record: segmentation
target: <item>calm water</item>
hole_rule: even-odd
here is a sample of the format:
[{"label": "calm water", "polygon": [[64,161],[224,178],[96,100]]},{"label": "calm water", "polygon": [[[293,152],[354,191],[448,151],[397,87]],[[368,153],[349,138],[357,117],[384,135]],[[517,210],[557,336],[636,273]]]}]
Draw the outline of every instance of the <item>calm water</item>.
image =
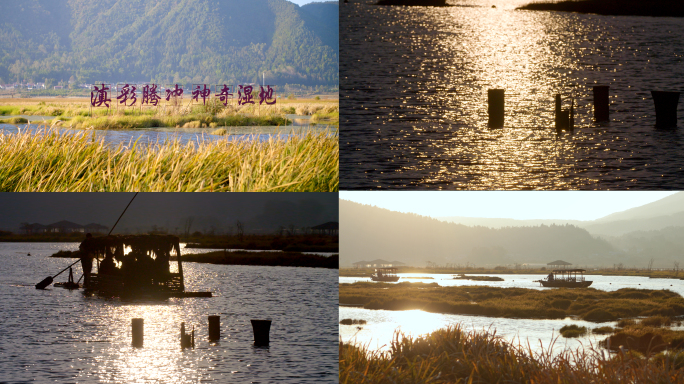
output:
[{"label": "calm water", "polygon": [[[574,324],[591,329],[600,326],[614,326],[616,322],[593,323],[569,318],[561,320],[540,320],[497,318],[492,317],[430,313],[417,310],[403,311],[370,310],[351,307],[340,307],[339,321],[346,318],[367,320],[368,324],[364,325],[359,329],[357,325],[340,325],[340,336],[342,340],[355,342],[376,350],[387,350],[395,331],[398,330],[412,336],[417,336],[429,333],[446,326],[460,324],[467,330],[483,331],[488,329],[507,340],[525,345],[529,344],[532,350],[536,352],[552,349],[557,352],[567,349],[598,347],[598,342],[608,336],[590,335],[574,339],[557,338],[559,329],[565,325]],[[427,274],[398,274],[403,277],[399,282],[405,281],[430,283],[435,282],[442,286],[466,286],[471,285],[505,287],[518,287],[545,290],[554,288],[545,288],[532,281],[542,279],[545,275],[489,275],[501,277],[505,281],[495,282],[482,282],[452,279],[453,275]],[[611,291],[623,288],[656,289],[668,289],[684,296],[684,281],[672,279],[650,279],[646,277],[620,276],[591,276],[585,277],[593,282],[591,287],[601,290]],[[340,283],[352,283],[358,281],[370,281],[369,278],[339,277]],[[404,279],[409,276],[416,277],[433,277],[433,279]],[[672,327],[677,330],[682,327]]]},{"label": "calm water", "polygon": [[[454,7],[386,7],[372,5],[373,0],[353,0],[341,6],[341,111],[341,189],[409,188],[414,189],[641,189],[684,188],[684,178],[679,177],[684,166],[684,100],[680,100],[678,111],[680,129],[656,130],[651,90],[684,91],[684,18],[621,17],[513,10],[527,0],[483,0],[453,1]],[[575,96],[576,131],[558,135],[553,128],[554,94],[561,93],[566,99]],[[505,88],[505,129],[487,129],[487,92],[491,88]],[[592,85],[610,85],[611,122],[598,126],[593,123]]]},{"label": "calm water", "polygon": [[[84,297],[81,292],[54,288],[41,292],[32,286],[70,263],[73,259],[52,259],[47,257],[59,249],[76,249],[78,244],[32,243],[0,243],[0,262],[2,266],[0,277],[0,322],[0,382],[65,382],[147,383],[250,382],[258,383],[279,382],[301,383],[338,382],[337,344],[338,340],[337,309],[337,271],[307,268],[225,266],[184,263],[186,289],[190,291],[213,291],[214,298],[190,298],[151,302],[128,302]],[[272,319],[270,348],[254,348],[250,319]],[[145,318],[144,348],[131,348],[130,322],[133,317]],[[179,343],[180,325],[183,321],[196,331],[196,349],[181,351]],[[213,345],[207,341],[207,315],[221,315],[221,340]],[[55,280],[66,281],[64,273]]]}]

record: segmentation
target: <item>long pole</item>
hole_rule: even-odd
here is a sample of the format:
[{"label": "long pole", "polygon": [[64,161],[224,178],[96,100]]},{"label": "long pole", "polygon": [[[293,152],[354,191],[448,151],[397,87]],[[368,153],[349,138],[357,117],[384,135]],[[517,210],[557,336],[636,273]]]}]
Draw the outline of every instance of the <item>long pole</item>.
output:
[{"label": "long pole", "polygon": [[114,225],[111,229],[108,234],[108,236],[111,235],[112,232],[118,223],[125,213],[128,208],[131,204],[139,192],[136,192],[135,194],[122,213]]},{"label": "long pole", "polygon": [[[37,284],[35,285],[36,289],[44,289],[53,282],[53,279],[77,263],[82,260],[79,259],[55,275],[53,276],[49,276]],[[110,235],[120,220],[139,192],[136,192],[135,194],[126,207],[114,225],[109,232],[108,236]]]}]

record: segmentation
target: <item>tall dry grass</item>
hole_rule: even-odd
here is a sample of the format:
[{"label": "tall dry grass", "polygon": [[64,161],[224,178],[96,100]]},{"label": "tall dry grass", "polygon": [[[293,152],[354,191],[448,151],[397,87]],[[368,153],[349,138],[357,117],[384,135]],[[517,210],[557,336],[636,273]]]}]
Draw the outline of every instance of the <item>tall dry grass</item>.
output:
[{"label": "tall dry grass", "polygon": [[465,331],[459,326],[452,326],[419,338],[408,337],[396,332],[388,352],[373,351],[345,343],[339,343],[339,380],[340,384],[379,383],[412,384],[417,383],[455,383],[472,384],[476,383],[595,384],[643,384],[672,384],[684,382],[684,353],[662,353],[652,356],[644,356],[622,350],[614,355],[591,347],[552,353],[553,345],[548,349],[534,352],[530,345],[515,345],[505,342],[492,331]]},{"label": "tall dry grass", "polygon": [[53,128],[46,128],[38,132],[0,133],[0,175],[0,191],[298,191],[337,191],[339,186],[339,146],[337,137],[323,133],[310,133],[303,135],[294,135],[285,140],[275,139],[260,142],[251,140],[206,142],[182,144],[177,140],[145,145],[137,143],[121,144],[115,147],[107,145],[88,131],[72,134],[63,134]]}]

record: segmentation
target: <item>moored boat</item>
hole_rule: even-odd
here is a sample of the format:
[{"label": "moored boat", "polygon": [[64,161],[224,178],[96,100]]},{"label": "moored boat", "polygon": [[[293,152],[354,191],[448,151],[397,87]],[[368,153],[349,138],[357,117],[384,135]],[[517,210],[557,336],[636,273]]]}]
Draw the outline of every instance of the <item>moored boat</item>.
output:
[{"label": "moored boat", "polygon": [[394,282],[399,281],[400,277],[396,275],[397,268],[377,268],[375,273],[371,274],[371,280],[374,281],[390,282]]},{"label": "moored boat", "polygon": [[561,269],[559,270],[554,270],[544,279],[534,281],[539,283],[545,287],[553,287],[576,288],[585,288],[590,286],[594,281],[585,280],[584,273],[587,270],[581,269]]}]

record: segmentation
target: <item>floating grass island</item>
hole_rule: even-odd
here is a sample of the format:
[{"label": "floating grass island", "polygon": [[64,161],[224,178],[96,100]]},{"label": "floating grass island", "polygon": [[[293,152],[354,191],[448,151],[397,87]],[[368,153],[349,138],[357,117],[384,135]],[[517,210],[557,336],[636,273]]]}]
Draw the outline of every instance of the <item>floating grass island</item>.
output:
[{"label": "floating grass island", "polygon": [[604,15],[645,16],[678,17],[684,17],[684,2],[676,0],[580,0],[568,0],[557,2],[537,2],[528,4],[518,8],[522,10],[551,11],[559,11],[581,13],[588,13]]},{"label": "floating grass island", "polygon": [[640,316],[677,316],[684,315],[684,298],[674,292],[666,290],[645,290],[626,288],[610,292],[597,290],[592,288],[539,290],[522,288],[505,288],[480,286],[443,287],[435,283],[413,283],[407,282],[395,284],[363,282],[350,284],[340,284],[339,295],[340,305],[361,305],[367,309],[402,310],[422,310],[427,312],[513,318],[542,319],[562,319],[568,317],[573,317],[596,322],[603,322]]},{"label": "floating grass island", "polygon": [[489,276],[471,275],[459,274],[461,275],[454,276],[454,279],[464,280],[479,281],[504,281],[504,279],[500,277],[493,276]]}]

